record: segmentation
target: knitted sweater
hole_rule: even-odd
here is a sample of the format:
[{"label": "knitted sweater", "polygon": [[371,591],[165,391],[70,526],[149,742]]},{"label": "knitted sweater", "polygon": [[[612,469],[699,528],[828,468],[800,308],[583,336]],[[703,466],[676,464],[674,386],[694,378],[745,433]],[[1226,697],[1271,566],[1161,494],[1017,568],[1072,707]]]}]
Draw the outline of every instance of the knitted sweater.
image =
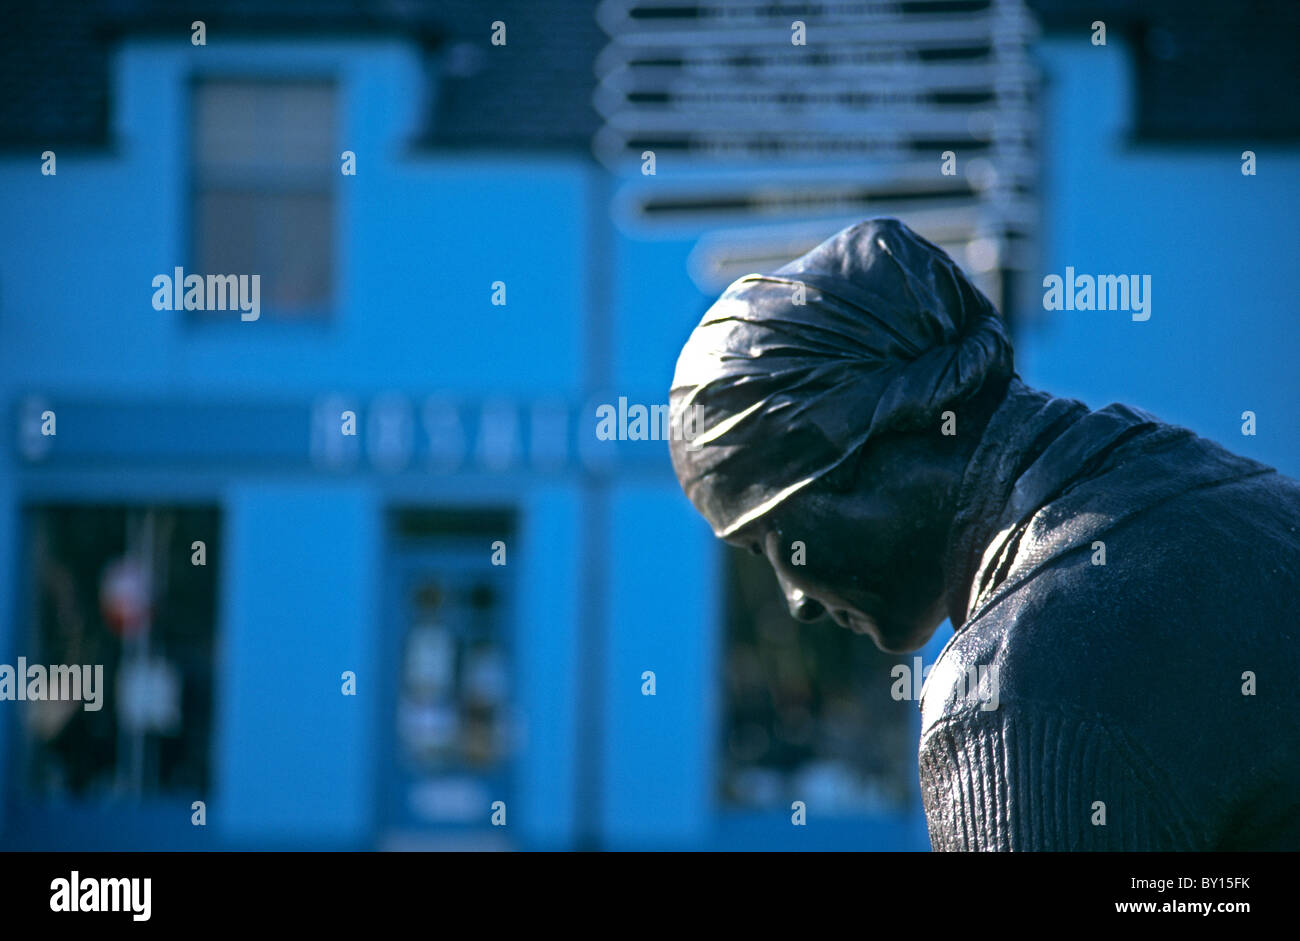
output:
[{"label": "knitted sweater", "polygon": [[921,786],[932,846],[937,850],[1133,850],[1300,849],[1300,661],[1296,609],[1300,596],[1300,484],[1191,433],[1119,404],[1091,412],[1079,402],[1049,397],[1014,381],[969,464],[947,553],[948,605],[955,632],[927,677],[922,695]]}]

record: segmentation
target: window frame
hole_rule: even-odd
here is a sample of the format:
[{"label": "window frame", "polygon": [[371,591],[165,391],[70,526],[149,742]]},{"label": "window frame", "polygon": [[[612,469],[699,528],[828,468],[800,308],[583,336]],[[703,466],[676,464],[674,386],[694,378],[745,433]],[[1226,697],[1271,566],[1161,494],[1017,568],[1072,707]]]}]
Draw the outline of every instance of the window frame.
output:
[{"label": "window frame", "polygon": [[[189,73],[183,89],[183,113],[184,143],[181,149],[183,206],[178,214],[180,255],[186,274],[228,274],[233,273],[200,271],[198,226],[201,218],[199,204],[204,187],[197,154],[198,120],[197,96],[202,85],[212,83],[233,83],[287,85],[329,85],[334,98],[334,138],[330,153],[338,152],[344,113],[345,84],[337,68],[312,68],[289,71],[232,66],[194,69]],[[330,328],[338,322],[340,282],[340,246],[341,192],[333,173],[322,172],[322,180],[328,180],[330,238],[326,298],[322,304],[285,311],[263,302],[257,323],[262,330],[302,332]],[[203,331],[232,329],[245,325],[240,317],[212,315],[208,311],[175,311],[184,327]],[[258,189],[279,193],[287,191],[264,182]]]}]

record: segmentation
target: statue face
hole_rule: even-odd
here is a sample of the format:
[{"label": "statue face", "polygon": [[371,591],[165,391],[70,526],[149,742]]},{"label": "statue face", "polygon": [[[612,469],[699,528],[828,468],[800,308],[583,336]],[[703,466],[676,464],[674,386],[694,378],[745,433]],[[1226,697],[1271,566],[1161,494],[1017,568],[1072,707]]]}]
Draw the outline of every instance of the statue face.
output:
[{"label": "statue face", "polygon": [[919,436],[898,436],[875,443],[850,492],[836,492],[819,481],[794,494],[768,513],[737,532],[727,542],[763,554],[772,566],[793,617],[810,622],[827,612],[838,625],[870,636],[881,650],[904,653],[923,646],[946,617],[942,563],[961,466],[938,459],[932,444]]}]

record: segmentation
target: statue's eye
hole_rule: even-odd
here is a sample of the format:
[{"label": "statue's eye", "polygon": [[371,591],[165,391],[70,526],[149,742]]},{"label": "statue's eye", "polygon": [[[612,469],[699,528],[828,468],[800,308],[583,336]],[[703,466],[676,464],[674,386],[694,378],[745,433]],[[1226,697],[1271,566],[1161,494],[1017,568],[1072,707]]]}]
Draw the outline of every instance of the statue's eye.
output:
[{"label": "statue's eye", "polygon": [[762,546],[759,543],[755,542],[751,544],[750,549],[753,554],[761,556],[764,554]]}]

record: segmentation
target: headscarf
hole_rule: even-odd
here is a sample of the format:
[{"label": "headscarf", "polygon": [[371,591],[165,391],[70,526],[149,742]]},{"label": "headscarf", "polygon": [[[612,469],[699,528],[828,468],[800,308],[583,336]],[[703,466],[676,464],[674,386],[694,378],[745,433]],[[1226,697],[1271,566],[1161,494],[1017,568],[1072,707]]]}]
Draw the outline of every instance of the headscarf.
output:
[{"label": "headscarf", "polygon": [[733,282],[705,314],[680,353],[669,399],[673,423],[683,434],[669,439],[672,464],[685,492],[719,537],[725,538],[840,464],[870,439],[886,431],[919,429],[937,421],[943,409],[976,393],[987,379],[1009,377],[1013,370],[1012,349],[1002,321],[993,305],[968,279],[947,254],[894,218],[875,218],[848,227],[772,274],[749,274]]}]

